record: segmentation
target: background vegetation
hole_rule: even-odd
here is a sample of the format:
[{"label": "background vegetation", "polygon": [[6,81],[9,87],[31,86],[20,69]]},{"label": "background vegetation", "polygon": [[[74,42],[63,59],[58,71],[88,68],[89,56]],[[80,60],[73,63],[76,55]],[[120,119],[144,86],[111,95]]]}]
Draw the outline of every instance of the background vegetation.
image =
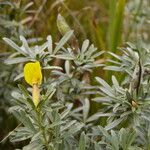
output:
[{"label": "background vegetation", "polygon": [[[16,128],[19,123],[12,114],[7,111],[11,105],[12,91],[18,90],[18,84],[25,84],[24,80],[19,78],[24,64],[13,63],[8,61],[7,64],[3,62],[11,55],[12,58],[17,56],[14,48],[10,47],[4,42],[3,38],[6,37],[10,39],[20,46],[21,44],[20,35],[26,38],[29,45],[32,46],[35,44],[40,45],[45,42],[48,35],[52,35],[53,43],[57,43],[70,29],[74,30],[73,36],[68,42],[69,46],[77,48],[82,46],[83,40],[87,39],[97,47],[97,53],[103,51],[108,52],[99,56],[94,60],[97,64],[99,63],[104,65],[104,70],[100,67],[92,69],[93,73],[87,73],[87,71],[83,71],[83,77],[77,80],[84,81],[93,86],[98,86],[95,77],[102,77],[97,79],[101,86],[99,90],[89,96],[90,104],[89,116],[91,116],[98,112],[105,112],[109,108],[109,113],[116,111],[123,115],[124,112],[128,112],[128,106],[124,105],[120,108],[119,102],[109,103],[105,102],[108,107],[106,109],[102,104],[102,95],[106,100],[110,95],[105,91],[111,91],[110,89],[115,87],[114,84],[119,84],[122,92],[122,94],[117,96],[126,95],[124,99],[128,96],[132,104],[135,102],[131,97],[137,98],[141,100],[146,98],[146,96],[142,97],[146,92],[147,87],[149,80],[148,76],[144,76],[143,83],[145,83],[141,93],[138,95],[131,91],[132,87],[129,83],[132,79],[134,72],[140,72],[139,66],[136,65],[139,57],[140,61],[142,67],[149,71],[149,68],[144,64],[149,64],[148,56],[150,35],[150,0],[66,0],[36,0],[30,1],[24,0],[0,0],[0,66],[1,71],[0,78],[0,140],[2,140],[8,133]],[[106,114],[106,117],[99,118],[101,116],[99,113],[98,118],[90,119],[96,121],[96,125],[106,126],[105,130],[102,127],[94,128],[92,134],[99,132],[104,135],[104,142],[109,143],[105,149],[112,149],[114,140],[119,141],[119,143],[123,142],[121,137],[127,138],[129,136],[134,136],[134,131],[130,132],[132,130],[128,124],[130,124],[130,117],[124,120],[118,120],[117,116],[112,117],[111,114]],[[150,149],[149,136],[145,133],[149,131],[149,122],[143,123],[143,129],[136,130],[136,136],[138,137],[142,136],[143,142],[134,141],[136,150],[138,146],[144,149]],[[10,149],[21,148],[29,142],[28,140],[21,142],[9,142],[9,138],[1,142],[0,149]],[[107,123],[111,123],[115,119],[123,124],[121,124],[118,130],[111,130]],[[58,59],[50,63],[50,65],[57,66],[64,68],[64,63]],[[150,120],[148,116],[148,108],[147,110],[147,114],[141,114],[148,120]],[[99,145],[94,142],[96,149],[100,149]],[[76,138],[81,140],[83,135],[86,133],[82,133],[80,138]],[[109,86],[100,78],[102,78],[111,86]],[[121,113],[119,109],[126,109]],[[78,101],[75,107],[79,107]],[[113,93],[115,98],[117,93]],[[147,107],[150,105],[144,103]],[[107,117],[109,117],[109,121],[107,122]],[[115,136],[119,134],[119,138]],[[62,87],[66,88],[64,84]],[[128,92],[125,91],[127,87]],[[114,122],[118,125],[119,123]],[[79,78],[75,76],[74,78]],[[147,98],[149,94],[148,91]],[[123,54],[125,53],[126,57]]]}]

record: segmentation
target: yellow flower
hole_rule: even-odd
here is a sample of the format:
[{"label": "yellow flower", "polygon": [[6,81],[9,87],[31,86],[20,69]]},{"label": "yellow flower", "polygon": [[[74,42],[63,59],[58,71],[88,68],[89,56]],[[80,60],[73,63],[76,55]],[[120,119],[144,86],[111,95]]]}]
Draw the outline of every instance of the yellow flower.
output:
[{"label": "yellow flower", "polygon": [[27,63],[24,68],[24,77],[27,83],[32,86],[33,90],[32,88],[32,95],[33,101],[36,107],[37,107],[38,103],[39,103],[40,91],[38,85],[40,85],[42,81],[42,76],[41,67],[39,62],[34,62],[36,63]]},{"label": "yellow flower", "polygon": [[24,76],[27,83],[32,86],[35,84],[36,84],[40,85],[42,80],[42,76],[40,63],[38,62],[34,62],[32,63],[27,63],[24,68]]},{"label": "yellow flower", "polygon": [[33,102],[36,107],[37,107],[38,103],[39,105],[40,97],[40,92],[39,88],[37,84],[35,84],[33,85],[32,94]]}]

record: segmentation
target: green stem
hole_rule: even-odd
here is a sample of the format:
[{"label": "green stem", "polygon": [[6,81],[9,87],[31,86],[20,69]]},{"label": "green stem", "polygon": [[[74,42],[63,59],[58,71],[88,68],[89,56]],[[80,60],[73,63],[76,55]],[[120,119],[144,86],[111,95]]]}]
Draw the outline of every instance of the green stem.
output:
[{"label": "green stem", "polygon": [[[38,122],[39,130],[41,131],[43,138],[42,140],[41,138],[41,140],[45,146],[46,148],[46,150],[52,150],[49,146],[46,136],[44,127],[43,127],[41,122],[42,122],[41,118],[41,114],[39,109],[37,110],[36,111]],[[44,140],[43,141],[43,139],[44,139]]]}]

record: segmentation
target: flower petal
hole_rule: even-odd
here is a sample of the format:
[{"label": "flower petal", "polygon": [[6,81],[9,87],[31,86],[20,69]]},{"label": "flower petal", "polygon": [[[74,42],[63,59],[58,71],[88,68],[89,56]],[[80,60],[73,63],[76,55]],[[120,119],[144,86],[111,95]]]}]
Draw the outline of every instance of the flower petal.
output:
[{"label": "flower petal", "polygon": [[41,84],[42,79],[42,75],[40,63],[39,62],[35,62],[33,63],[27,63],[24,68],[24,77],[26,81],[29,85],[33,86],[33,84]]}]

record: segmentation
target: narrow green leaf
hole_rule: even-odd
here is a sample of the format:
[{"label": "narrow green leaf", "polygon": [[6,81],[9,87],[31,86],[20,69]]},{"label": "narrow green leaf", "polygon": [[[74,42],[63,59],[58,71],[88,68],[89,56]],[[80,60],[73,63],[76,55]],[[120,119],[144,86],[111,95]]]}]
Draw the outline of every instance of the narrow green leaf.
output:
[{"label": "narrow green leaf", "polygon": [[109,130],[115,127],[121,123],[124,119],[125,118],[121,118],[117,119],[112,122],[105,127],[106,130]]},{"label": "narrow green leaf", "polygon": [[32,132],[36,132],[35,128],[34,128],[33,124],[29,118],[29,116],[22,110],[17,109],[19,110],[17,110],[12,108],[11,110],[10,108],[10,110],[18,120],[22,122],[24,125],[26,127],[32,131]]},{"label": "narrow green leaf", "polygon": [[124,9],[126,0],[111,0],[110,3],[110,20],[109,35],[110,39],[109,40],[109,51],[114,52],[116,52],[116,50],[118,46],[118,45],[120,42],[122,31],[121,33],[122,27],[122,26],[124,15]]},{"label": "narrow green leaf", "polygon": [[31,97],[26,89],[23,85],[19,84],[18,86],[20,90],[26,98],[31,98]]},{"label": "narrow green leaf", "polygon": [[79,147],[79,149],[77,150],[85,150],[86,148],[86,137],[84,132],[82,132],[80,136]]},{"label": "narrow green leaf", "polygon": [[51,55],[53,51],[52,38],[51,36],[47,36],[48,46],[48,50]]},{"label": "narrow green leaf", "polygon": [[9,45],[20,53],[26,56],[27,56],[27,53],[22,50],[22,49],[11,40],[7,38],[3,38],[4,41]]},{"label": "narrow green leaf", "polygon": [[62,39],[61,39],[55,48],[54,51],[55,54],[62,48],[65,43],[66,45],[66,42],[70,39],[73,34],[73,30],[69,30],[71,31],[66,32]]},{"label": "narrow green leaf", "polygon": [[23,77],[24,76],[22,72],[21,74],[17,75],[14,79],[14,81],[16,81]]},{"label": "narrow green leaf", "polygon": [[86,121],[86,120],[89,114],[90,107],[90,103],[88,99],[85,99],[83,103],[84,103],[83,106],[83,117],[85,123]]},{"label": "narrow green leaf", "polygon": [[110,90],[111,89],[110,85],[101,78],[100,77],[96,77],[96,80],[104,87]]},{"label": "narrow green leaf", "polygon": [[24,57],[19,57],[15,58],[10,58],[5,60],[4,63],[9,64],[9,65],[21,63],[29,61],[29,59]]},{"label": "narrow green leaf", "polygon": [[83,55],[87,49],[89,45],[89,40],[88,39],[84,41],[82,45],[81,52]]},{"label": "narrow green leaf", "polygon": [[29,54],[33,59],[35,56],[34,52],[30,49],[26,39],[24,38],[26,37],[20,36],[20,40],[22,41],[22,45],[24,48],[24,49],[28,55]]},{"label": "narrow green leaf", "polygon": [[62,35],[63,35],[67,32],[71,30],[69,26],[64,18],[61,14],[58,14],[57,19],[57,24],[58,28]]}]

